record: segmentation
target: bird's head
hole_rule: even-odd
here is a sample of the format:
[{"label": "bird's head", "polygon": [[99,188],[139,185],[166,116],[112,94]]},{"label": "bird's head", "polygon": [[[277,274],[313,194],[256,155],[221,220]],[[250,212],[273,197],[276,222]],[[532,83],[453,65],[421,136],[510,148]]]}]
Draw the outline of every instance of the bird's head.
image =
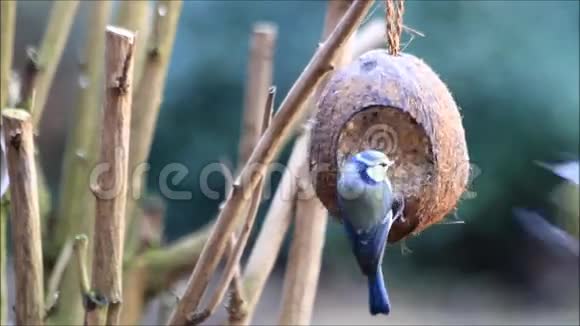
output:
[{"label": "bird's head", "polygon": [[343,166],[341,170],[341,174],[355,174],[367,183],[374,184],[388,180],[387,172],[389,168],[393,163],[384,153],[374,150],[366,150],[352,156]]}]

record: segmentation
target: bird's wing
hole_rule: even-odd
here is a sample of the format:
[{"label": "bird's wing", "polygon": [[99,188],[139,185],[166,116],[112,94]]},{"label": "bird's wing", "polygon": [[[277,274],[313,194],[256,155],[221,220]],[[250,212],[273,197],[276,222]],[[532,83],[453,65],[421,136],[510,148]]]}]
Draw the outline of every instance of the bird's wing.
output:
[{"label": "bird's wing", "polygon": [[[375,225],[366,230],[356,230],[348,220],[349,219],[343,219],[344,225],[352,245],[353,251],[357,259],[359,265],[363,273],[367,275],[374,273],[377,267],[381,262],[388,234],[392,224],[392,216],[388,216],[382,222]],[[389,212],[388,214],[390,215],[393,213]]]}]

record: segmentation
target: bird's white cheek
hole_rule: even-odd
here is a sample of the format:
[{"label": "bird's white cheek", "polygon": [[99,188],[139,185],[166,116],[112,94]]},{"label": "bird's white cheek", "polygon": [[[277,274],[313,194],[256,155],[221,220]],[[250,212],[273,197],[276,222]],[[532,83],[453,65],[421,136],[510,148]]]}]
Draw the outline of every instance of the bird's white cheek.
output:
[{"label": "bird's white cheek", "polygon": [[377,165],[372,167],[367,168],[366,172],[369,177],[376,182],[380,182],[384,181],[386,177],[386,173],[385,169],[381,166]]}]

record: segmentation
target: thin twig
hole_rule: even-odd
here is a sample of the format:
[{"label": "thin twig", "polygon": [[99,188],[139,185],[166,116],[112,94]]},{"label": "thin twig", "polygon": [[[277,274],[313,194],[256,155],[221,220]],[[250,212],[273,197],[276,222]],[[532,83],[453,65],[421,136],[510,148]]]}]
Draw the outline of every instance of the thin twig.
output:
[{"label": "thin twig", "polygon": [[[95,199],[90,190],[88,177],[96,163],[99,145],[100,111],[101,104],[104,66],[104,54],[105,40],[103,34],[110,12],[112,1],[105,0],[89,2],[90,16],[87,22],[87,29],[84,59],[79,76],[78,86],[79,98],[72,125],[68,137],[63,160],[60,184],[60,197],[54,234],[50,239],[50,246],[49,251],[56,251],[61,248],[64,242],[81,233],[88,235],[92,239],[93,232]],[[82,323],[84,314],[77,270],[74,266],[70,266],[66,269],[63,283],[60,288],[59,308],[50,319],[51,324],[59,324],[76,325]],[[92,261],[92,250],[85,259]]]},{"label": "thin twig", "polygon": [[183,325],[187,323],[189,314],[197,309],[200,300],[207,287],[210,277],[214,272],[224,252],[231,234],[240,221],[240,213],[247,203],[244,199],[244,191],[252,192],[256,187],[265,173],[267,167],[281,150],[281,146],[290,135],[293,128],[304,108],[304,102],[325,74],[332,69],[330,64],[337,51],[356,29],[374,1],[356,0],[343,19],[324,44],[318,49],[310,62],[291,89],[281,105],[270,126],[265,132],[240,175],[240,185],[234,185],[232,196],[226,203],[219,215],[215,226],[206,244],[190,278],[184,295],[177,305],[169,321],[169,325]]},{"label": "thin twig", "polygon": [[10,201],[13,248],[16,288],[16,301],[15,308],[17,325],[42,325],[44,314],[44,297],[41,233],[38,198],[36,169],[34,158],[33,128],[30,114],[23,110],[17,109],[4,109],[2,114],[3,120],[3,130],[6,142],[8,170],[10,181]]},{"label": "thin twig", "polygon": [[[246,301],[242,282],[241,267],[237,266],[230,287],[231,289],[227,304],[226,305],[228,313],[228,320],[238,320],[242,318],[246,315]],[[262,133],[264,132],[269,125],[273,116],[276,91],[277,90],[275,86],[271,86],[268,90],[268,94],[265,105],[265,110],[263,114]],[[228,256],[232,256],[234,251],[234,245],[237,241],[236,235],[232,233],[232,239],[228,245]],[[254,197],[251,205],[250,212],[254,211],[254,206],[257,204]],[[260,185],[260,194],[255,196],[261,197],[262,185]],[[263,179],[262,183],[266,181]]]},{"label": "thin twig", "polygon": [[140,83],[139,88],[135,90],[133,105],[135,113],[131,122],[131,140],[129,158],[129,170],[133,176],[127,191],[127,204],[125,216],[128,229],[126,248],[126,253],[131,256],[138,246],[139,238],[138,234],[139,222],[136,214],[137,200],[143,196],[146,173],[134,173],[143,164],[147,162],[164,91],[166,77],[173,46],[182,5],[182,1],[161,0],[157,2],[155,11],[156,15],[153,30],[150,36],[142,79],[147,82]]},{"label": "thin twig", "polygon": [[79,2],[78,0],[71,0],[67,1],[54,1],[48,24],[45,31],[35,62],[37,71],[34,104],[32,109],[33,123],[36,129],[41,118],[57,67],[59,63],[75,17]]},{"label": "thin twig", "polygon": [[88,266],[87,262],[88,246],[88,237],[83,234],[75,236],[73,247],[76,258],[77,264],[77,272],[79,275],[79,286],[81,293],[85,295],[90,292],[90,288]]},{"label": "thin twig", "polygon": [[98,176],[96,185],[91,186],[96,198],[96,214],[94,232],[94,251],[92,273],[92,285],[97,294],[104,296],[107,300],[107,304],[87,312],[87,325],[117,325],[119,321],[120,309],[122,298],[122,279],[123,245],[125,225],[124,215],[126,203],[126,194],[128,175],[128,159],[132,95],[132,81],[134,62],[135,34],[127,30],[109,25],[106,30],[105,46],[105,102],[103,114],[103,124],[101,138],[101,154],[99,167],[103,168]]},{"label": "thin twig", "polygon": [[51,272],[48,282],[47,293],[45,302],[46,312],[45,319],[51,316],[53,311],[58,303],[60,296],[59,288],[65,272],[69,265],[70,260],[72,256],[73,250],[73,244],[70,240],[65,243],[62,249],[60,254],[56,261],[56,263]]}]

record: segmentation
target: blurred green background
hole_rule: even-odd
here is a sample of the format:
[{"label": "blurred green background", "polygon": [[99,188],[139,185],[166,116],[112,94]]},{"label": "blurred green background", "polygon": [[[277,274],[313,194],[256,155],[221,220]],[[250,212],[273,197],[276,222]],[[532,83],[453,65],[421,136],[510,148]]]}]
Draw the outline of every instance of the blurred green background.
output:
[{"label": "blurred green background", "polygon": [[[424,33],[426,37],[416,37],[404,50],[425,60],[445,81],[461,108],[471,159],[477,172],[470,186],[476,197],[462,200],[456,214],[465,224],[435,225],[407,242],[412,254],[402,256],[399,245],[391,246],[386,256],[385,268],[396,306],[398,290],[412,289],[412,298],[421,297],[422,293],[447,293],[453,284],[489,284],[519,303],[537,304],[542,307],[574,307],[571,321],[578,323],[578,259],[553,258],[530,240],[513,219],[512,208],[520,207],[542,210],[551,222],[564,227],[567,219],[578,220],[578,196],[560,196],[553,200],[553,191],[563,183],[560,179],[533,162],[579,157],[579,1],[406,1],[405,24]],[[205,224],[214,217],[221,201],[206,198],[199,189],[199,172],[207,164],[224,158],[236,162],[250,34],[253,23],[259,20],[274,21],[278,26],[274,79],[279,103],[312,55],[320,39],[326,1],[185,1],[170,68],[165,95],[150,159],[149,191],[157,194],[159,172],[167,163],[178,162],[188,166],[188,178],[172,189],[193,191],[193,199],[188,201],[167,201],[166,240],[171,241]],[[85,5],[76,20],[44,117],[39,144],[47,178],[52,189],[57,190],[66,128],[76,104],[71,92],[76,82],[76,59],[80,50],[84,27],[82,21],[87,14]],[[336,292],[339,283],[348,281],[364,286],[339,225],[331,222],[325,249],[321,289]],[[41,37],[50,3],[26,1],[19,3],[16,51],[22,54],[27,44],[37,44]],[[357,312],[366,314],[366,292],[357,289]],[[384,3],[378,2],[369,19],[384,16]],[[223,193],[224,180],[216,175],[209,185]],[[556,273],[555,280],[545,281],[546,273]],[[269,205],[265,201],[261,208],[260,221]],[[16,55],[16,67],[21,66],[23,57]],[[289,145],[279,159],[286,161]],[[474,298],[484,291],[472,290]],[[578,234],[578,230],[568,229],[569,233]]]}]

